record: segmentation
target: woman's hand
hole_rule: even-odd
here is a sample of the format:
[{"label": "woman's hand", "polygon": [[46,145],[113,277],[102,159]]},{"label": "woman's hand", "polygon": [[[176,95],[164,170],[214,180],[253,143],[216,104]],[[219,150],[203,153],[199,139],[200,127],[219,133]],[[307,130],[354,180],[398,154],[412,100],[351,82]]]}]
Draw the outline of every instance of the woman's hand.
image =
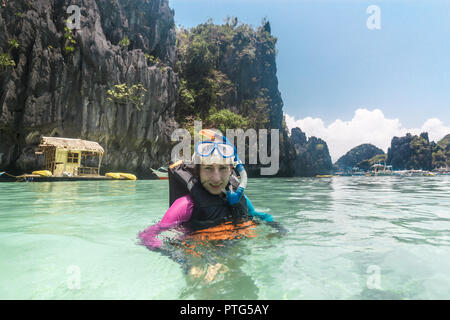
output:
[{"label": "woman's hand", "polygon": [[189,272],[190,275],[195,278],[199,278],[205,275],[203,280],[207,283],[209,283],[213,281],[216,277],[219,272],[224,272],[228,271],[228,267],[227,267],[220,263],[216,263],[215,265],[208,265],[206,272],[205,272],[198,267],[192,267]]}]

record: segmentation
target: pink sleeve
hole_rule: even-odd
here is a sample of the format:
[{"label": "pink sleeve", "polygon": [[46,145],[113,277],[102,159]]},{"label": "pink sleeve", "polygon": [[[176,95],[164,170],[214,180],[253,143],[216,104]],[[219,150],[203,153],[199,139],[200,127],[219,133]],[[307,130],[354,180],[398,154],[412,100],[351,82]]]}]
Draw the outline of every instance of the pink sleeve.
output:
[{"label": "pink sleeve", "polygon": [[144,245],[151,249],[155,248],[159,248],[162,244],[161,240],[157,238],[158,234],[170,228],[172,228],[190,220],[192,213],[194,204],[193,200],[190,195],[186,195],[176,200],[172,205],[167,211],[160,222],[147,228],[147,229],[139,233],[139,237]]}]

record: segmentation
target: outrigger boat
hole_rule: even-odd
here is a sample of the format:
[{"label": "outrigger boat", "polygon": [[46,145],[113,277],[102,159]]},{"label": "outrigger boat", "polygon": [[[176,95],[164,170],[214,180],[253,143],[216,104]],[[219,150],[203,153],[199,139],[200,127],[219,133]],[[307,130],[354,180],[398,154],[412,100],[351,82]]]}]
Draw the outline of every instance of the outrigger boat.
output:
[{"label": "outrigger boat", "polygon": [[164,180],[168,180],[168,169],[165,167],[161,167],[157,169],[156,170],[151,168],[152,172],[159,178],[157,179]]},{"label": "outrigger boat", "polygon": [[372,165],[371,168],[373,168],[371,174],[375,176],[389,176],[393,175],[393,172],[392,165],[389,165],[377,163],[377,164]]},{"label": "outrigger boat", "polygon": [[41,141],[38,147],[35,151],[36,155],[45,155],[45,170],[40,170],[34,171],[30,174],[24,174],[16,176],[3,172],[0,175],[6,176],[9,180],[42,182],[51,181],[75,181],[98,180],[137,180],[136,176],[129,173],[114,172],[106,173],[104,177],[100,175],[100,169],[101,163],[104,153],[104,149],[96,142],[76,139],[53,137],[42,137]]}]

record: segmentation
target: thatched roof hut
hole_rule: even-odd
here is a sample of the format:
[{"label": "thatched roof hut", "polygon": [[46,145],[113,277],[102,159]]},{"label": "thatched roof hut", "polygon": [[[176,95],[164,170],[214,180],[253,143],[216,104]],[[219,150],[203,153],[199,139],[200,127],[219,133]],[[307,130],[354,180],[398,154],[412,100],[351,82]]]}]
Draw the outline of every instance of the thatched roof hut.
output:
[{"label": "thatched roof hut", "polygon": [[96,142],[77,139],[53,137],[42,137],[41,141],[36,150],[35,154],[43,154],[45,157],[45,169],[51,172],[53,176],[72,176],[93,175],[98,176],[100,172],[100,167],[102,159],[105,150]]},{"label": "thatched roof hut", "polygon": [[39,149],[43,149],[47,147],[55,147],[58,149],[62,149],[82,151],[88,151],[103,154],[105,150],[96,142],[78,139],[65,138],[53,137],[42,137],[41,141],[38,147]]}]

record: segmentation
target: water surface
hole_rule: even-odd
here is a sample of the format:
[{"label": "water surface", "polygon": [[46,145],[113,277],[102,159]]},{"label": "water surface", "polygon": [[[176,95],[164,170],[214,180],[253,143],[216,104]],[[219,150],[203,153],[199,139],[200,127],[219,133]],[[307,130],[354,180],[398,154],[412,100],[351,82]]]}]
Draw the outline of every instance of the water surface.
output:
[{"label": "water surface", "polygon": [[205,252],[227,266],[228,272],[219,274],[213,282],[194,281],[183,272],[179,264],[156,252],[152,252],[139,244],[137,233],[160,219],[168,207],[168,181],[102,181],[27,183],[0,183],[0,299],[450,299],[450,176],[432,177],[341,177],[317,179],[301,178],[280,178],[250,179],[247,193],[257,210],[270,213],[290,231],[285,237],[274,236],[274,230],[263,224],[257,227],[258,237],[239,240],[224,248],[206,248]]}]

